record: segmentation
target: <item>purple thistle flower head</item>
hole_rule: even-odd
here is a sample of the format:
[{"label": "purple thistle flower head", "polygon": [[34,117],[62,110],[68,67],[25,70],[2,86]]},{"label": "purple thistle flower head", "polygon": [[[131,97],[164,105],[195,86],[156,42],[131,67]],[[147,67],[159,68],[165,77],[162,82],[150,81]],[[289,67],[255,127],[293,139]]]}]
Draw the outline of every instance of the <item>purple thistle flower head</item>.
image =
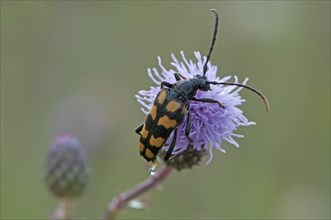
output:
[{"label": "purple thistle flower head", "polygon": [[[239,148],[239,144],[234,139],[235,137],[240,138],[244,135],[235,133],[236,127],[255,125],[255,122],[250,121],[244,116],[243,111],[238,108],[245,100],[239,94],[242,87],[218,85],[211,85],[211,91],[198,91],[195,98],[208,98],[216,100],[226,107],[222,109],[219,105],[212,103],[194,102],[190,102],[191,122],[190,138],[192,139],[191,145],[195,151],[200,151],[209,150],[210,157],[207,163],[209,163],[213,157],[212,151],[213,147],[225,154],[225,150],[222,146],[223,139]],[[148,75],[157,86],[151,86],[149,90],[140,90],[136,96],[137,100],[142,106],[141,110],[147,115],[152,106],[156,96],[160,90],[160,85],[162,81],[173,83],[177,82],[174,76],[175,71],[187,79],[192,78],[197,75],[203,75],[203,68],[206,58],[201,56],[200,52],[194,52],[196,59],[196,63],[191,60],[187,60],[183,52],[180,51],[182,60],[178,60],[172,53],[172,60],[171,64],[173,68],[168,70],[162,65],[160,56],[158,62],[161,69],[161,74],[156,68],[148,69]],[[185,135],[186,116],[183,122],[178,127],[178,133],[176,145],[173,154],[179,154],[187,149],[189,145],[189,141]],[[209,81],[227,82],[233,77],[227,76],[220,78],[217,75],[217,67],[208,62],[207,66],[208,68],[205,75]],[[167,150],[173,137],[173,133],[167,141],[162,150]],[[235,75],[231,82],[238,83],[238,79]],[[247,78],[240,84],[246,84],[249,78]]]}]

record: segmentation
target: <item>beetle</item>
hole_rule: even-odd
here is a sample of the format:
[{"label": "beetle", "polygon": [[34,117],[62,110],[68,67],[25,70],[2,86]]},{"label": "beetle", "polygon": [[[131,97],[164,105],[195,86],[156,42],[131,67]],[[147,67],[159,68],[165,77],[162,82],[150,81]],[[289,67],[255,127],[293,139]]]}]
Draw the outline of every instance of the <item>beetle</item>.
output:
[{"label": "beetle", "polygon": [[185,135],[191,144],[193,142],[189,136],[191,127],[191,117],[189,109],[190,102],[193,101],[218,104],[220,108],[227,108],[216,100],[207,98],[196,98],[195,96],[198,90],[203,91],[211,90],[210,85],[228,85],[242,87],[250,90],[254,92],[262,98],[264,102],[267,112],[269,109],[269,105],[265,96],[260,92],[253,88],[243,84],[228,82],[221,82],[209,81],[205,75],[208,69],[207,65],[214,47],[218,30],[218,23],[219,17],[217,12],[214,8],[210,10],[215,14],[215,25],[214,32],[210,49],[203,67],[203,75],[197,75],[190,79],[187,79],[179,73],[173,73],[176,80],[174,84],[165,81],[161,82],[161,90],[157,95],[146,119],[145,122],[138,127],[135,132],[140,135],[139,145],[139,152],[148,162],[151,161],[156,167],[156,158],[159,151],[164,145],[172,132],[174,133],[173,138],[163,160],[168,161],[174,149],[176,143],[178,126],[183,122],[184,117],[187,117],[185,128]]}]

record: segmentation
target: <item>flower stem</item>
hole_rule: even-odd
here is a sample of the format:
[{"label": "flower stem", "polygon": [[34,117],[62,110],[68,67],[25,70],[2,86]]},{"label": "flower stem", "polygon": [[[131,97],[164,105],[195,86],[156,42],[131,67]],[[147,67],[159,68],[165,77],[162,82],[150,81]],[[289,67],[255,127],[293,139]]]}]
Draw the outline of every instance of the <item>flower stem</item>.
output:
[{"label": "flower stem", "polygon": [[64,219],[65,220],[71,220],[72,218],[73,207],[74,203],[74,199],[72,198],[65,198],[61,200],[57,209],[56,209],[52,212],[49,215],[49,219],[52,220]]},{"label": "flower stem", "polygon": [[72,214],[73,210],[74,200],[70,198],[66,198],[66,200],[65,198],[63,202],[64,218],[66,220],[71,220],[72,218]]},{"label": "flower stem", "polygon": [[126,203],[158,185],[161,182],[171,173],[172,169],[170,166],[165,165],[158,171],[152,176],[140,183],[135,186],[131,189],[127,191],[116,196],[107,206],[103,216],[103,220],[111,220],[116,219],[116,217],[119,211],[123,208]]}]

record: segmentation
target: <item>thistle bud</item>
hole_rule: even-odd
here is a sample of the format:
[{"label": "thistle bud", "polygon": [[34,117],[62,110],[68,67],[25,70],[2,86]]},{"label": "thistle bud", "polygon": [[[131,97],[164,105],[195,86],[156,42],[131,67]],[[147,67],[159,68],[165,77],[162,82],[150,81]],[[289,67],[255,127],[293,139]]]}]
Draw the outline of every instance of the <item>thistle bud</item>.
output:
[{"label": "thistle bud", "polygon": [[55,195],[61,198],[75,198],[81,195],[85,188],[87,184],[89,178],[89,174],[86,155],[83,149],[79,140],[75,137],[69,134],[63,134],[56,136],[52,142],[48,151],[45,163],[46,167],[45,172],[45,180],[48,187]]},{"label": "thistle bud", "polygon": [[[179,171],[186,168],[192,168],[193,166],[200,165],[201,163],[202,158],[207,155],[207,152],[204,150],[198,151],[194,150],[192,146],[189,146],[187,149],[182,152],[175,155],[167,161],[165,162],[167,165],[172,167]],[[159,155],[163,159],[166,152],[166,151],[161,151]]]}]

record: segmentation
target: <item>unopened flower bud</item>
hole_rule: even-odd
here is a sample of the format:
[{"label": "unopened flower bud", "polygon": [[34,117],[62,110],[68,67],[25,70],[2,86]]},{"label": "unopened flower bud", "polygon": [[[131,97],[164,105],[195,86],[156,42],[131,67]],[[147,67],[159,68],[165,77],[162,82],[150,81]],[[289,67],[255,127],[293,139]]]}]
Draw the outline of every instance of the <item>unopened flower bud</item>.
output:
[{"label": "unopened flower bud", "polygon": [[74,198],[80,196],[84,190],[87,184],[89,178],[89,174],[86,155],[83,149],[79,140],[75,137],[69,134],[61,134],[54,138],[48,151],[45,163],[46,167],[45,172],[45,180],[48,187],[55,195],[61,198]]},{"label": "unopened flower bud", "polygon": [[[186,168],[191,168],[194,166],[200,165],[201,163],[202,157],[207,155],[207,152],[204,150],[198,151],[194,150],[192,146],[189,146],[187,149],[180,153],[175,155],[167,161],[165,162],[167,165],[172,167],[179,171]],[[166,151],[160,151],[159,156],[161,157],[159,158],[164,158]]]}]

